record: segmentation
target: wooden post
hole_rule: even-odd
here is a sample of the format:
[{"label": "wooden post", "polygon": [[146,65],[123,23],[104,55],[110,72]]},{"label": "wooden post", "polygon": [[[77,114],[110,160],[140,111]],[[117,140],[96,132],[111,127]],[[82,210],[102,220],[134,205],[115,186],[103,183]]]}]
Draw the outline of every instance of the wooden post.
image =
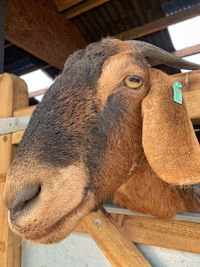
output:
[{"label": "wooden post", "polygon": [[[10,231],[8,224],[7,213],[7,209],[4,204],[2,199],[5,183],[5,179],[3,179],[6,175],[12,160],[12,134],[8,134],[0,136],[0,177],[2,177],[0,180],[0,267],[21,267],[21,239]],[[28,97],[27,88],[25,82],[21,79],[13,75],[5,73],[5,74],[0,75],[0,118],[9,117],[13,115],[14,110],[24,106],[28,106]]]},{"label": "wooden post", "polygon": [[148,262],[137,249],[129,238],[127,234],[116,222],[105,210],[99,210],[91,213],[83,219],[82,224],[87,231],[93,238],[96,242],[99,247],[110,262],[112,266],[121,267],[132,267],[132,266],[136,267],[151,266]]}]

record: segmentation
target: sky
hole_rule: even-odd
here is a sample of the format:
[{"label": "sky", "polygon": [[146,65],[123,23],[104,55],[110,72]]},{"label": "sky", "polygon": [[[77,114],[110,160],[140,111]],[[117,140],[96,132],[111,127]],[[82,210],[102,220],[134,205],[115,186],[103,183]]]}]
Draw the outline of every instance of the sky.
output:
[{"label": "sky", "polygon": [[[200,16],[197,16],[197,17],[184,21],[168,27],[168,28],[175,50],[179,50],[188,47],[198,44],[200,44]],[[30,92],[42,89],[47,88],[53,83],[53,79],[48,76],[45,72],[41,70],[37,70],[28,74],[22,75],[21,78],[23,78],[27,84],[28,86],[28,91]],[[184,58],[192,62],[200,64],[200,54],[195,55]],[[40,96],[36,97],[40,102],[43,96]]]},{"label": "sky", "polygon": [[[197,17],[184,21],[168,27],[169,32],[172,40],[172,42],[175,48],[175,50],[179,50],[188,47],[195,45],[200,44],[200,16],[197,16]],[[183,58],[194,63],[200,64],[200,54],[198,54],[191,56]]]}]

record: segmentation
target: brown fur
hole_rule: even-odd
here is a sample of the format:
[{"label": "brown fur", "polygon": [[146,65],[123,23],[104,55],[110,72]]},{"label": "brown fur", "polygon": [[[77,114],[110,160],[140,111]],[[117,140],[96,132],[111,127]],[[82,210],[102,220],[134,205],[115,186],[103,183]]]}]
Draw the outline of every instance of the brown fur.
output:
[{"label": "brown fur", "polygon": [[152,69],[150,83],[151,88],[149,93],[142,103],[143,121],[143,148],[148,161],[151,166],[160,178],[169,183],[181,185],[182,184],[194,184],[199,182],[200,172],[200,147],[192,126],[192,124],[187,112],[184,101],[182,105],[178,104],[173,101],[173,95],[172,82],[169,76],[159,71]]},{"label": "brown fur", "polygon": [[[145,211],[160,217],[171,217],[179,210],[187,206],[183,203],[182,196],[178,197],[177,190],[161,181],[166,181],[169,174],[169,182],[178,184],[197,182],[200,178],[196,175],[199,170],[198,160],[192,164],[188,163],[198,154],[198,145],[194,140],[191,125],[184,105],[171,109],[174,104],[170,91],[172,84],[169,77],[163,73],[152,69],[141,55],[121,41],[109,38],[93,44],[71,55],[67,61],[62,75],[56,79],[34,112],[21,142],[7,178],[4,196],[5,203],[10,211],[9,215],[11,228],[23,237],[34,242],[47,243],[53,243],[65,238],[85,215],[102,203],[107,196],[114,193],[123,183],[128,182],[132,188],[128,188],[128,205],[133,202],[134,208]],[[177,137],[181,140],[193,140],[189,142],[184,142],[184,153],[190,151],[190,156],[182,157],[183,150],[178,149],[179,155],[183,160],[182,174],[186,166],[188,177],[176,177],[176,162],[170,154],[164,148],[169,140]],[[171,132],[172,136],[163,140],[158,130],[163,118],[176,124],[172,125],[176,130]],[[144,81],[137,91],[127,87],[124,81],[127,77],[138,76]],[[169,116],[162,114],[155,108],[160,103],[166,107],[164,111],[173,110],[177,112]],[[162,206],[156,202],[158,195],[154,193],[157,184],[163,193]],[[175,119],[175,114],[186,116],[183,125]],[[196,176],[189,177],[187,164],[193,167]],[[143,163],[144,151],[152,169]],[[138,178],[144,173],[139,186]],[[152,188],[148,197],[143,195]],[[172,159],[173,165],[168,162],[168,157]],[[174,151],[178,145],[173,141]],[[128,179],[135,176],[136,182]],[[193,149],[195,153],[189,147],[194,144]],[[165,124],[164,129],[169,132]],[[141,108],[143,112],[143,120],[141,113]],[[190,200],[194,198],[191,193]],[[161,92],[159,96],[157,88]],[[180,127],[176,127],[177,122]],[[120,189],[118,193],[124,191]]]},{"label": "brown fur", "polygon": [[192,187],[184,188],[177,188],[173,185],[168,184],[160,179],[152,169],[149,164],[145,157],[144,158],[140,165],[137,169],[131,176],[129,180],[118,189],[115,193],[113,197],[113,204],[120,206],[125,207],[133,211],[150,214],[158,217],[162,219],[173,218],[177,213],[188,212],[200,212],[200,198],[193,191]]}]

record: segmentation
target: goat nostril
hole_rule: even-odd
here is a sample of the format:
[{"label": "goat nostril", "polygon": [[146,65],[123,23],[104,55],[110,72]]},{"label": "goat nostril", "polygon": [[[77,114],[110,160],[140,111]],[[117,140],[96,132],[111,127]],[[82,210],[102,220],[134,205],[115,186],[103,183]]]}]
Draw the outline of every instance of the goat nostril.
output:
[{"label": "goat nostril", "polygon": [[41,186],[37,186],[39,185],[31,187],[26,187],[21,190],[14,199],[12,203],[8,208],[10,209],[10,214],[13,219],[19,216],[24,209],[29,207],[31,208],[31,204],[33,204],[34,200],[36,200],[39,195],[41,190]]}]

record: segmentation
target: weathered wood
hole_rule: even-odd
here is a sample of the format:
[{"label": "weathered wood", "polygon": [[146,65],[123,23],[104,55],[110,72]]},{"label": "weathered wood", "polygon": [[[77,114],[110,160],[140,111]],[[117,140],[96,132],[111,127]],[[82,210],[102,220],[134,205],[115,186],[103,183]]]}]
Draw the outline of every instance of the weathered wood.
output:
[{"label": "weathered wood", "polygon": [[111,0],[86,0],[88,1],[84,1],[78,5],[73,7],[68,10],[66,10],[66,18],[69,19],[70,19],[83,13],[88,11],[105,3]]},{"label": "weathered wood", "polygon": [[131,241],[128,236],[125,232],[114,220],[111,216],[104,211],[99,210],[96,212],[92,212],[87,216],[83,219],[82,224],[85,228],[90,234],[96,242],[97,244],[113,266],[120,267],[139,266],[137,267],[147,266],[151,266],[147,261],[137,249]]},{"label": "weathered wood", "polygon": [[161,220],[154,218],[145,218],[130,216],[126,216],[123,226],[126,231],[127,231],[129,236],[134,242],[144,244],[152,245],[157,246],[179,250],[187,251],[196,253],[200,253],[200,224],[196,223],[186,222],[182,222],[169,220],[167,221]]},{"label": "weathered wood", "polygon": [[54,2],[58,10],[58,11],[62,11],[75,5],[83,1],[84,0],[54,0]]},{"label": "weathered wood", "polygon": [[183,93],[183,97],[185,101],[188,112],[188,114],[191,119],[194,125],[195,124],[200,124],[200,92],[199,90],[195,90],[197,91],[185,92]]},{"label": "weathered wood", "polygon": [[191,91],[200,90],[200,70],[198,70],[194,71],[188,72],[176,74],[171,76],[175,83],[177,81],[181,83],[182,83],[183,87],[182,86],[182,91],[185,92]]},{"label": "weathered wood", "polygon": [[29,106],[22,108],[20,108],[14,111],[14,116],[23,116],[32,115],[33,112],[36,107],[36,105],[32,105],[34,106]]},{"label": "weathered wood", "polygon": [[6,39],[53,66],[62,69],[67,56],[73,52],[85,46],[86,42],[83,35],[79,31],[74,24],[68,21],[60,14],[56,11],[51,0],[36,0],[38,1],[30,0],[10,0],[8,5],[6,17]]},{"label": "weathered wood", "polygon": [[177,13],[161,18],[149,23],[139,26],[115,35],[115,37],[124,40],[129,40],[138,38],[149,34],[166,28],[171,25],[199,15],[200,11],[200,5],[197,5]]},{"label": "weathered wood", "polygon": [[[3,203],[2,197],[5,183],[5,178],[11,162],[12,158],[12,138],[11,134],[10,134],[0,136],[0,172],[1,176],[0,183],[0,263],[1,267],[20,267],[21,249],[20,243],[21,241],[20,237],[11,232],[8,225],[7,213],[7,209]],[[5,117],[9,117],[13,115],[13,109],[25,106],[28,102],[28,95],[26,86],[22,80],[15,76],[6,73],[0,76],[0,118]]]},{"label": "weathered wood", "polygon": [[4,66],[4,47],[5,31],[5,21],[6,7],[8,3],[8,0],[1,0],[0,3],[0,74],[4,73],[3,72]]},{"label": "weathered wood", "polygon": [[6,173],[0,173],[0,182],[5,182],[6,180]]},{"label": "weathered wood", "polygon": [[48,88],[44,88],[44,89],[37,90],[29,93],[29,98],[37,96],[42,95],[48,90]]},{"label": "weathered wood", "polygon": [[[200,254],[200,224],[191,222],[183,222],[171,220],[160,220],[156,218],[134,216],[126,215],[123,220],[123,223],[120,224],[127,233],[129,237],[133,242],[143,244],[150,245],[167,248],[178,250],[191,252]],[[76,227],[75,232],[88,233],[90,232],[84,228],[84,224],[82,222]],[[118,218],[115,214],[115,220],[118,221]]]},{"label": "weathered wood", "polygon": [[21,140],[24,133],[24,130],[23,130],[16,132],[12,133],[12,144],[15,145],[19,144]]},{"label": "weathered wood", "polygon": [[172,75],[173,80],[182,83],[183,87],[182,89],[183,93],[183,95],[187,108],[189,115],[192,120],[193,124],[199,124],[200,122],[200,74],[200,70],[196,71],[194,71]]},{"label": "weathered wood", "polygon": [[189,47],[184,48],[173,52],[172,54],[173,54],[179,57],[185,57],[193,55],[198,54],[200,53],[200,44],[199,44],[197,45],[196,45]]}]

